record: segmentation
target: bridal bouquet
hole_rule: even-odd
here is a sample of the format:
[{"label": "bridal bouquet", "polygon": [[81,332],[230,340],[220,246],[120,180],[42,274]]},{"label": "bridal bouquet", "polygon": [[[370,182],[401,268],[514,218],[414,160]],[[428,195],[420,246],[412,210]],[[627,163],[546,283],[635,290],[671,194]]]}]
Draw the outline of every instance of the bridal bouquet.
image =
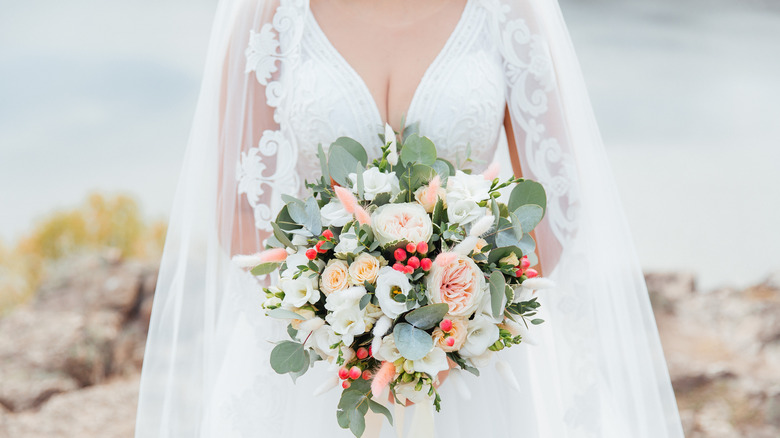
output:
[{"label": "bridal bouquet", "polygon": [[[427,138],[405,132],[399,145],[395,132],[387,126],[381,158],[369,162],[365,148],[347,136],[337,139],[326,153],[319,147],[322,178],[306,185],[314,195],[304,201],[288,196],[273,225],[273,236],[266,240],[267,250],[253,256],[238,256],[235,261],[259,277],[278,271],[276,286],[264,288],[266,315],[286,321],[290,340],[278,341],[270,356],[271,367],[279,374],[289,373],[294,379],[304,374],[317,360],[331,362],[334,376],[320,388],[319,393],[341,384],[343,391],[337,410],[337,423],[358,437],[364,433],[367,409],[383,414],[392,422],[390,411],[378,400],[387,388],[397,402],[429,403],[439,409],[438,374],[455,366],[477,375],[496,352],[521,343],[530,326],[544,322],[534,317],[540,305],[533,292],[551,285],[531,268],[535,243],[529,234],[544,216],[547,197],[540,183],[516,178],[500,181],[497,168],[493,165],[483,174],[472,174],[438,157],[435,145]],[[496,365],[512,384],[517,385],[506,361]]]}]

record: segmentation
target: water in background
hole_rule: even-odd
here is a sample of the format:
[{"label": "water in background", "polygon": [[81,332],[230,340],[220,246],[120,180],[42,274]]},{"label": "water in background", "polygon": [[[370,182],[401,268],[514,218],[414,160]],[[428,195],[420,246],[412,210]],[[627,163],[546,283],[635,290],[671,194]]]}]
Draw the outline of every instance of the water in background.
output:
[{"label": "water in background", "polygon": [[[775,176],[780,168],[780,10],[775,3],[689,0],[560,0],[580,58],[643,267],[647,269],[683,269],[698,272],[704,287],[752,284],[780,265],[780,187]],[[54,208],[78,204],[89,190],[135,193],[149,215],[164,216],[170,205],[194,107],[214,2],[203,0],[113,2],[36,0],[3,4],[0,19],[0,193],[0,237],[11,242],[33,220]]]}]

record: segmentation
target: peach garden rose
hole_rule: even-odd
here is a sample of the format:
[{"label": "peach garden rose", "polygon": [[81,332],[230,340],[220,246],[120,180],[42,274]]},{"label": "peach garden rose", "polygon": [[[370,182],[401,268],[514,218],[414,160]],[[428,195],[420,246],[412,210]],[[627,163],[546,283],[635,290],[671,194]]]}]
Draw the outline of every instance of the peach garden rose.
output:
[{"label": "peach garden rose", "polygon": [[434,264],[427,278],[427,295],[432,303],[445,303],[449,305],[449,316],[468,318],[476,311],[485,293],[486,284],[484,275],[471,258],[459,254],[452,262],[444,267]]},{"label": "peach garden rose", "polygon": [[416,203],[399,203],[397,204],[386,204],[378,208],[372,215],[372,229],[376,238],[382,246],[397,242],[409,242],[413,243],[428,242],[433,232],[432,222],[424,207]]}]

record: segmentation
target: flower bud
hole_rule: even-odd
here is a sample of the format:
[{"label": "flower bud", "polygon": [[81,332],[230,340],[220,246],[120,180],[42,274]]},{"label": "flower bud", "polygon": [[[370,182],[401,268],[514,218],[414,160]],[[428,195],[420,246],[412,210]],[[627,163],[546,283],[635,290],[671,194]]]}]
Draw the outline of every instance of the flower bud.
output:
[{"label": "flower bud", "polygon": [[393,265],[393,269],[400,272],[404,272],[405,268],[405,267],[402,263],[398,262]]},{"label": "flower bud", "polygon": [[313,260],[317,258],[317,250],[313,248],[309,248],[305,253],[306,257],[310,260]]},{"label": "flower bud", "polygon": [[403,383],[407,383],[411,382],[414,378],[413,374],[408,373],[404,373],[402,376],[402,381]]},{"label": "flower bud", "polygon": [[406,274],[411,274],[414,272],[414,268],[411,266],[408,265],[404,267],[404,271],[402,271]]},{"label": "flower bud", "polygon": [[338,374],[339,378],[343,380],[347,379],[349,374],[349,370],[345,367],[341,367],[338,372]]},{"label": "flower bud", "polygon": [[348,380],[346,380],[342,382],[342,388],[344,389],[348,389],[351,385],[350,381]]},{"label": "flower bud", "polygon": [[360,347],[356,352],[356,355],[358,359],[362,360],[366,358],[369,354],[368,350],[364,347]]},{"label": "flower bud", "polygon": [[372,378],[372,374],[369,370],[365,370],[362,374],[362,378],[365,380],[369,380]]},{"label": "flower bud", "polygon": [[403,248],[397,248],[394,252],[394,257],[398,262],[402,261],[406,259],[407,255]]},{"label": "flower bud", "polygon": [[322,237],[323,237],[327,240],[329,240],[333,238],[334,236],[331,230],[327,229],[322,233]]},{"label": "flower bud", "polygon": [[521,259],[521,268],[524,269],[528,269],[530,266],[530,262],[528,259],[527,255],[524,255]]},{"label": "flower bud", "polygon": [[427,258],[423,258],[420,262],[420,265],[423,270],[427,272],[428,271],[432,268],[433,263],[431,259],[426,257]]},{"label": "flower bud", "polygon": [[411,254],[412,253],[414,253],[416,249],[416,245],[413,243],[411,242],[406,245],[406,251]]},{"label": "flower bud", "polygon": [[538,276],[538,272],[535,270],[531,268],[530,268],[525,271],[525,275],[529,278],[533,278]]},{"label": "flower bud", "polygon": [[428,251],[429,250],[427,242],[420,242],[417,244],[416,251],[421,254],[426,254]]},{"label": "flower bud", "polygon": [[415,256],[411,256],[407,262],[407,265],[415,269],[419,268],[421,264],[419,258]]},{"label": "flower bud", "polygon": [[449,332],[452,328],[453,325],[452,320],[448,319],[443,319],[440,323],[440,328],[445,332]]},{"label": "flower bud", "polygon": [[405,360],[403,364],[403,368],[406,373],[413,373],[413,362],[410,360]]}]

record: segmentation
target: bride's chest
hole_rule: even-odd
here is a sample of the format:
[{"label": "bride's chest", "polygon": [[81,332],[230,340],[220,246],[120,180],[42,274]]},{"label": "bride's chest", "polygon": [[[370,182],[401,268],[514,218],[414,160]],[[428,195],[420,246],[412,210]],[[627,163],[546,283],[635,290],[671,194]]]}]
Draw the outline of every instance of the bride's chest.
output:
[{"label": "bride's chest", "polygon": [[[470,150],[472,160],[489,162],[494,153],[503,120],[505,100],[505,84],[501,58],[489,32],[487,15],[474,5],[467,5],[462,17],[441,51],[424,73],[414,93],[406,115],[406,125],[418,124],[420,134],[427,136],[438,146],[439,155],[454,161],[463,160]],[[378,134],[384,131],[384,123],[379,109],[366,83],[330,43],[312,15],[308,11],[301,40],[298,61],[284,72],[285,80],[291,84],[279,107],[280,115],[288,126],[298,156],[297,169],[304,174],[318,174],[319,162],[316,156],[317,145],[322,144],[325,148],[338,137],[347,136],[357,139],[373,157],[379,155],[381,143]]]}]

